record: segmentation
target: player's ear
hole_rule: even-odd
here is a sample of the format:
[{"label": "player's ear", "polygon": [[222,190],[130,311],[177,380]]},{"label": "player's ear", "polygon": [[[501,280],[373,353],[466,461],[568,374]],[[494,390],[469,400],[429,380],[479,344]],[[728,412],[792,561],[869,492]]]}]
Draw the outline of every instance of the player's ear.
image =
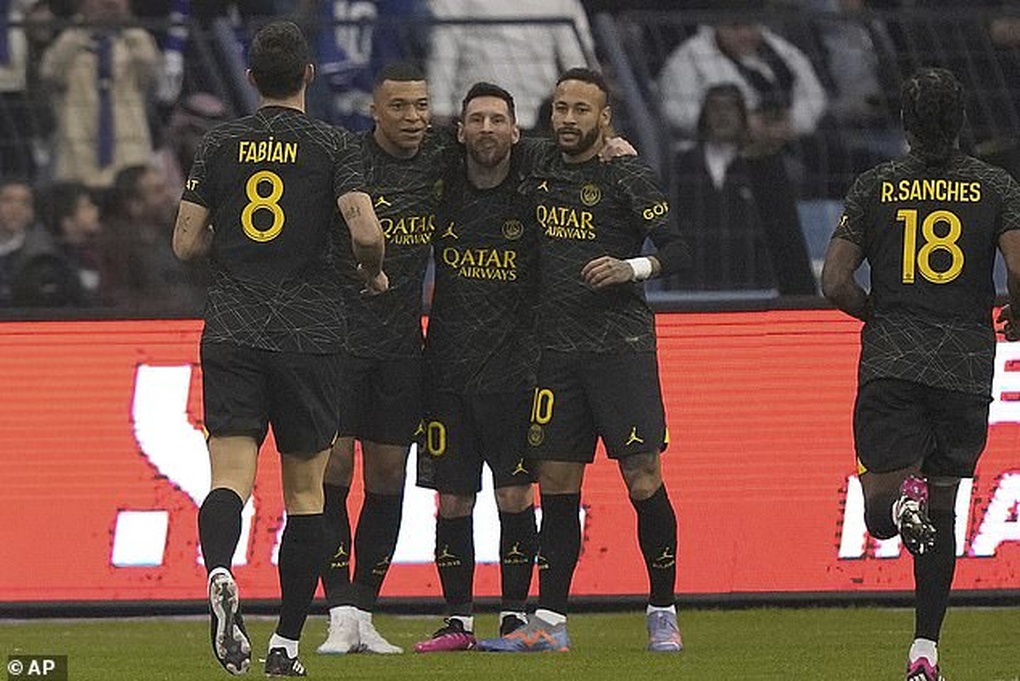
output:
[{"label": "player's ear", "polygon": [[304,83],[307,87],[314,79],[315,75],[315,69],[314,64],[308,63],[305,68],[304,79]]},{"label": "player's ear", "polygon": [[609,129],[611,124],[612,116],[611,107],[607,104],[600,113],[600,124],[603,129]]},{"label": "player's ear", "polygon": [[512,129],[511,138],[512,144],[517,144],[520,139],[521,135],[520,130],[516,122],[512,125]]},{"label": "player's ear", "polygon": [[257,88],[257,84],[253,76],[251,69],[246,69],[245,74],[247,81],[253,86]]},{"label": "player's ear", "polygon": [[458,119],[453,123],[456,127],[456,138],[458,142],[462,144],[465,142],[464,133],[464,126],[462,121]]}]

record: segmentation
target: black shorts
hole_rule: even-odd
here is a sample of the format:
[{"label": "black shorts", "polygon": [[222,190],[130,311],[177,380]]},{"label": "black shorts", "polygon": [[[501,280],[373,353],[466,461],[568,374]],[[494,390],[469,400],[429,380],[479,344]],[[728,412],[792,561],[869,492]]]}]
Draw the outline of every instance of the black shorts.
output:
[{"label": "black shorts", "polygon": [[436,391],[429,396],[422,440],[419,444],[417,458],[417,485],[444,493],[466,495],[476,494],[481,488],[483,462],[488,464],[493,474],[494,488],[531,484],[535,479],[524,460],[529,411],[532,398],[532,390],[512,393],[466,395]]},{"label": "black shorts", "polygon": [[338,355],[318,355],[289,352],[274,352],[226,343],[203,343],[200,348],[203,377],[205,427],[211,436],[223,437],[236,436],[252,437],[261,445],[266,435],[268,426],[272,425],[278,451],[287,455],[310,456],[329,448],[337,433],[336,403],[340,364]]},{"label": "black shorts", "polygon": [[379,359],[345,355],[343,359],[342,380],[339,406],[340,435],[381,444],[408,445],[415,441],[422,417],[422,358]]},{"label": "black shorts", "polygon": [[924,473],[928,475],[954,477],[971,477],[986,443],[988,428],[989,397],[928,386],[910,381],[895,379],[871,380],[859,388],[854,411],[854,433],[856,454],[863,469],[879,473],[901,470],[920,462]]},{"label": "black shorts", "polygon": [[667,441],[665,417],[655,352],[625,353],[559,352],[543,351],[528,429],[529,457],[539,460],[591,463],[594,459],[597,438],[601,437],[609,458],[618,459],[635,454],[664,451]]}]

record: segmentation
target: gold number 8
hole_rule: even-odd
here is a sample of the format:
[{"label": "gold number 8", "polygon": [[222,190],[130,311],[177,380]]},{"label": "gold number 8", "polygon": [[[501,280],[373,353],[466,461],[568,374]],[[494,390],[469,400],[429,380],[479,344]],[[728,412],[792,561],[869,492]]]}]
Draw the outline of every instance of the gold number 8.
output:
[{"label": "gold number 8", "polygon": [[[285,215],[283,209],[278,203],[284,192],[284,186],[282,178],[274,172],[267,170],[263,170],[253,174],[246,183],[246,192],[249,202],[244,208],[241,215],[241,221],[245,234],[254,241],[261,242],[267,242],[277,237],[283,229],[285,221]],[[253,219],[254,213],[261,209],[270,210],[274,219],[268,229],[262,230],[255,226]],[[269,182],[271,186],[271,192],[267,195],[259,194],[259,186],[264,181]]]}]

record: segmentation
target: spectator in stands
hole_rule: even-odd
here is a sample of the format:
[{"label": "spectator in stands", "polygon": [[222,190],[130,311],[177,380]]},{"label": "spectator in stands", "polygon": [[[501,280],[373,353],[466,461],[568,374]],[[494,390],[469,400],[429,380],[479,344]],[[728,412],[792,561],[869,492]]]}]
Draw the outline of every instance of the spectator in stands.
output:
[{"label": "spectator in stands", "polygon": [[36,166],[35,181],[44,180],[50,178],[51,152],[51,141],[55,128],[55,121],[50,94],[42,79],[41,72],[42,56],[56,37],[54,25],[55,16],[47,0],[34,0],[29,3],[24,16],[25,30],[28,46],[28,56],[26,68],[26,92],[28,96],[26,118],[30,123],[31,147],[34,161]]},{"label": "spectator in stands", "polygon": [[178,199],[183,190],[184,184],[203,135],[217,124],[226,120],[227,111],[223,102],[212,94],[200,92],[189,95],[177,103],[172,111],[167,127],[163,132],[163,143],[153,156],[153,165],[161,170],[171,191]]},{"label": "spectator in stands", "polygon": [[1009,148],[1016,145],[1016,131],[1020,125],[1020,54],[1017,49],[1020,38],[1020,7],[1015,0],[968,0],[965,14],[960,12],[961,3],[948,0],[899,0],[895,5],[903,10],[889,28],[904,71],[909,72],[921,66],[942,67],[951,71],[961,82],[968,93],[967,120],[961,132],[961,148],[997,163],[1009,160]]},{"label": "spectator in stands", "polygon": [[469,20],[513,16],[521,20],[569,17],[573,20],[573,28],[561,25],[509,24],[447,25],[435,28],[427,69],[434,120],[442,122],[456,116],[460,108],[460,98],[472,83],[483,81],[497,83],[514,94],[519,127],[522,131],[531,130],[541,122],[538,117],[540,108],[551,92],[560,73],[568,68],[588,65],[594,61],[594,44],[585,12],[578,0],[519,0],[507,6],[484,0],[431,0],[432,11],[437,19]]},{"label": "spectator in stands", "polygon": [[899,77],[894,44],[884,21],[876,17],[861,13],[868,9],[866,0],[783,0],[787,4],[812,14],[794,15],[794,21],[784,24],[790,28],[783,33],[802,47],[812,60],[829,96],[828,121],[843,138],[845,147],[864,149],[873,152],[877,158],[861,159],[862,167],[853,168],[854,174],[880,161],[900,156],[905,150],[905,143],[899,119]]},{"label": "spectator in stands", "polygon": [[175,197],[161,172],[151,166],[137,165],[122,169],[117,175],[103,214],[103,236],[101,242],[103,261],[102,277],[111,303],[120,308],[135,311],[196,315],[201,313],[205,287],[205,267],[203,263],[186,264],[176,259],[172,251],[171,240],[175,211]]},{"label": "spectator in stands", "polygon": [[967,63],[959,59],[949,65],[972,95],[968,103],[967,113],[974,154],[989,162],[1004,168],[1016,178],[1020,178],[1020,65],[1020,6],[1015,2],[995,2],[997,12],[981,19],[979,26],[981,36],[979,44],[967,53]]},{"label": "spectator in stands", "polygon": [[663,117],[677,136],[684,140],[694,140],[701,106],[708,88],[719,83],[734,83],[742,90],[750,112],[749,125],[761,139],[768,138],[780,143],[814,134],[827,106],[827,96],[809,59],[800,49],[767,28],[736,16],[732,22],[700,27],[697,33],[679,45],[666,62],[658,76]]},{"label": "spectator in stands", "polygon": [[[380,0],[358,3],[356,10],[348,0],[300,0],[298,10],[303,24],[315,27],[315,47],[318,60],[317,77],[311,84],[309,94],[309,113],[346,129],[356,131],[372,129],[373,120],[370,110],[376,76],[386,64],[406,61],[422,69],[429,50],[429,32],[424,29],[430,16],[427,0]],[[335,21],[360,21],[359,25],[336,25]]]},{"label": "spectator in stands", "polygon": [[32,120],[28,113],[27,79],[28,45],[24,29],[11,25],[21,23],[28,5],[26,0],[0,0],[0,175],[19,175],[27,177],[34,177],[34,163],[30,145]]},{"label": "spectator in stands", "polygon": [[131,18],[127,0],[82,0],[80,24],[65,29],[45,53],[41,69],[42,76],[54,89],[54,104],[57,121],[57,133],[54,145],[55,175],[58,180],[76,180],[94,187],[108,187],[119,170],[135,164],[148,162],[152,148],[146,105],[147,94],[154,81],[159,63],[159,54],[152,36],[143,28],[123,27]]},{"label": "spectator in stands", "polygon": [[0,181],[0,307],[44,307],[65,305],[71,298],[70,292],[71,277],[49,234],[36,220],[34,192],[31,185],[24,179],[9,177]]},{"label": "spectator in stands", "polygon": [[755,144],[750,135],[747,109],[742,91],[736,84],[724,83],[708,87],[697,126],[699,140],[696,146],[678,156],[673,169],[673,204],[693,254],[693,267],[670,279],[669,287],[698,290],[776,289],[782,294],[815,295],[816,284],[799,224],[794,195],[780,157],[766,146]]},{"label": "spectator in stands", "polygon": [[146,24],[153,32],[162,53],[162,68],[158,71],[155,92],[156,99],[164,112],[172,107],[181,94],[184,83],[185,69],[185,56],[189,35],[187,22],[191,14],[192,6],[197,3],[193,0],[131,0],[130,6],[133,14],[143,20],[150,22]]},{"label": "spectator in stands", "polygon": [[52,184],[45,193],[43,216],[45,224],[56,243],[58,252],[71,272],[68,302],[77,305],[100,305],[103,301],[99,239],[101,228],[99,209],[91,193],[84,184],[73,182]]}]

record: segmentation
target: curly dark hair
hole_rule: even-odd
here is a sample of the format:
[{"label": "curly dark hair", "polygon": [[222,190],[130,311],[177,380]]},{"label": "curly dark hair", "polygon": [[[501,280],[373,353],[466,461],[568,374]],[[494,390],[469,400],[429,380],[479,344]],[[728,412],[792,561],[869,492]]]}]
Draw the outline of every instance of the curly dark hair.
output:
[{"label": "curly dark hair", "polygon": [[957,140],[965,120],[964,93],[962,85],[952,72],[943,68],[921,68],[902,84],[902,119],[904,128],[911,136],[911,150],[930,164],[938,164],[948,159],[956,147]]}]

